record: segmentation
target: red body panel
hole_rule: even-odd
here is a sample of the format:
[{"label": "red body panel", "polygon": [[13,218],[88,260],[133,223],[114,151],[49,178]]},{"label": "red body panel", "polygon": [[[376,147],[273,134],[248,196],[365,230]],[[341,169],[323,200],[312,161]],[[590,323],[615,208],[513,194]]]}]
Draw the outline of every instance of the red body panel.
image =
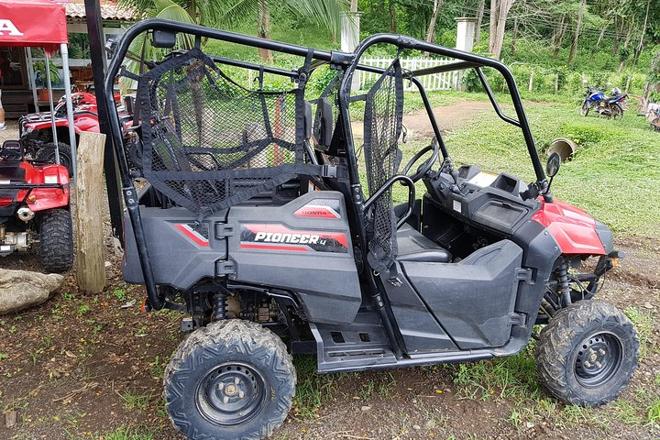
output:
[{"label": "red body panel", "polygon": [[[72,100],[74,111],[74,127],[77,134],[88,131],[91,132],[100,132],[98,118],[98,109],[95,95],[88,92],[77,92],[72,95]],[[50,112],[40,114],[44,117],[37,121],[25,123],[25,128],[30,131],[51,130]],[[68,127],[68,120],[64,117],[58,117],[55,122],[57,127]],[[55,109],[56,113],[62,107],[66,105],[64,101],[60,101]],[[116,102],[119,103],[121,98],[117,92],[114,97]]]},{"label": "red body panel", "polygon": [[[55,208],[65,207],[69,205],[69,178],[68,170],[63,165],[48,165],[36,167],[27,162],[22,162],[20,166],[25,170],[25,177],[26,183],[42,184],[45,183],[59,183],[64,185],[64,188],[36,188],[31,191],[26,202],[28,206],[32,211],[37,212]],[[19,191],[18,197],[19,201],[27,195],[27,190]]]},{"label": "red body panel", "polygon": [[541,204],[540,208],[531,218],[544,226],[557,243],[563,254],[605,255],[605,250],[596,230],[596,222],[589,214],[569,204],[556,200],[551,203],[545,202],[541,196],[539,200]]}]

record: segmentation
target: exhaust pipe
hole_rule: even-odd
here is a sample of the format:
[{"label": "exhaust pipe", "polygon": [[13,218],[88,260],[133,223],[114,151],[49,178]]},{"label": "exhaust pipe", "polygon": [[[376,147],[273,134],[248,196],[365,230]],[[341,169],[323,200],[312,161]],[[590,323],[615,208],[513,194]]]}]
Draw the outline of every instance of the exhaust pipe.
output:
[{"label": "exhaust pipe", "polygon": [[26,207],[22,207],[18,209],[17,213],[17,217],[22,221],[27,223],[28,222],[34,218],[35,214],[32,210]]}]

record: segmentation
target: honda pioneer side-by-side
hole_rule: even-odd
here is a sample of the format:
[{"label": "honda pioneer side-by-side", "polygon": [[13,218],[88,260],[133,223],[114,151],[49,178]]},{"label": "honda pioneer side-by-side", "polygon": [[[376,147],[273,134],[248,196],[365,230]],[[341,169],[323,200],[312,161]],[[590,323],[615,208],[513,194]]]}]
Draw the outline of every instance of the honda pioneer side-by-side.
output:
[{"label": "honda pioneer side-by-side", "polygon": [[[511,72],[498,61],[398,35],[380,34],[365,39],[353,53],[328,52],[197,26],[162,20],[145,20],[128,29],[115,48],[105,87],[121,174],[126,212],[124,277],[127,282],[146,285],[148,309],[169,308],[185,312],[181,329],[190,333],[175,352],[165,372],[164,393],[168,412],[175,426],[189,439],[259,439],[270,435],[286,418],[295,392],[296,376],[291,353],[315,353],[319,372],[359,371],[487,359],[518,353],[529,341],[536,325],[544,326],[536,343],[540,382],[557,398],[576,405],[597,406],[615,398],[630,379],[637,363],[638,339],[631,322],[613,306],[595,299],[603,277],[619,260],[610,229],[581,210],[553,198],[550,187],[561,161],[552,154],[544,170]],[[531,183],[506,173],[488,174],[476,164],[454,164],[419,77],[464,69],[474,70],[500,119],[521,129],[535,178]],[[131,146],[123,143],[122,125],[111,96],[117,76],[126,76],[137,82],[136,115],[142,134],[140,173],[146,183],[134,185],[128,159]],[[434,136],[407,161],[402,160],[404,85],[412,84],[423,101]],[[284,53],[301,59],[297,70],[266,66],[205,53],[201,42],[211,39]],[[167,56],[138,75],[121,67],[130,44],[143,34]],[[453,58],[450,63],[415,71],[402,70],[399,55],[416,51]],[[516,116],[507,116],[495,99],[483,70],[489,67],[504,76]],[[374,45],[389,46],[394,59],[386,68],[369,67],[360,61]],[[335,75],[320,94],[313,96],[306,86],[317,70],[331,68]],[[365,90],[352,90],[357,73],[369,72],[377,77]],[[402,184],[407,191],[407,202],[395,205],[393,196]],[[350,121],[357,111],[363,112],[363,134]],[[192,43],[187,51],[175,47],[178,40]],[[415,194],[416,181],[426,189],[420,198]]]}]

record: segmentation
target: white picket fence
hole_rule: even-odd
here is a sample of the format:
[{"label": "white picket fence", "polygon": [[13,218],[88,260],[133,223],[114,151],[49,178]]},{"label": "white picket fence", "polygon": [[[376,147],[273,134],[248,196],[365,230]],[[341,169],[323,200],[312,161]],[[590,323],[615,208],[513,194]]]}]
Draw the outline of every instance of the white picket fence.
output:
[{"label": "white picket fence", "polygon": [[[455,82],[456,72],[443,72],[417,77],[426,91],[449,90],[454,86]],[[445,58],[400,58],[403,71],[413,71],[433,67],[450,63],[453,60]],[[381,74],[361,71],[359,79],[359,90],[367,90],[378,78]],[[390,66],[392,59],[384,58],[361,58],[360,64],[384,69]],[[404,81],[404,91],[416,91],[416,86],[409,81]]]}]

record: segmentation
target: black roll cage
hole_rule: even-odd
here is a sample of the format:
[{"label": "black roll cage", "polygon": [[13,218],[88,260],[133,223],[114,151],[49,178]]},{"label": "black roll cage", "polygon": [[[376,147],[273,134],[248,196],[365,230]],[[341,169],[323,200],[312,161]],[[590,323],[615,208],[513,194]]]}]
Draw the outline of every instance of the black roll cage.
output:
[{"label": "black roll cage", "polygon": [[[195,36],[198,43],[201,38],[209,38],[314,59],[312,69],[324,64],[329,64],[345,72],[339,90],[340,120],[346,135],[346,149],[353,211],[357,218],[358,235],[363,249],[366,244],[365,223],[360,220],[375,196],[382,194],[385,188],[398,181],[407,184],[407,176],[394,176],[368,200],[364,201],[358,171],[356,151],[351,128],[349,109],[352,77],[356,69],[367,72],[384,73],[384,69],[359,64],[359,60],[368,48],[376,44],[389,44],[401,49],[411,49],[454,58],[460,61],[435,67],[406,72],[404,78],[410,80],[418,89],[444,159],[450,159],[426,92],[417,77],[422,75],[474,68],[498,116],[506,122],[518,127],[522,130],[537,179],[535,186],[540,189],[547,187],[546,177],[535,147],[534,141],[512,73],[505,65],[496,60],[395,34],[377,34],[363,40],[354,53],[316,50],[296,45],[195,25],[160,19],[149,19],[139,22],[127,29],[116,46],[105,77],[104,91],[110,122],[112,143],[117,157],[125,203],[134,234],[150,306],[155,309],[161,309],[165,304],[157,289],[152,270],[139,210],[139,196],[133,185],[123,144],[123,138],[119,118],[113,97],[115,77],[121,72],[123,59],[129,52],[130,45],[141,33],[159,31],[170,33],[183,33]],[[481,67],[490,67],[496,70],[505,78],[518,120],[508,117],[502,112],[482,71]],[[385,306],[378,292],[383,290],[377,277],[369,276],[369,283],[375,291],[374,298],[380,309],[383,321],[397,354],[401,353],[401,339],[385,298]],[[212,57],[214,61],[230,65],[294,78],[299,72],[219,57]],[[409,198],[414,196],[414,186],[409,186]]]}]

